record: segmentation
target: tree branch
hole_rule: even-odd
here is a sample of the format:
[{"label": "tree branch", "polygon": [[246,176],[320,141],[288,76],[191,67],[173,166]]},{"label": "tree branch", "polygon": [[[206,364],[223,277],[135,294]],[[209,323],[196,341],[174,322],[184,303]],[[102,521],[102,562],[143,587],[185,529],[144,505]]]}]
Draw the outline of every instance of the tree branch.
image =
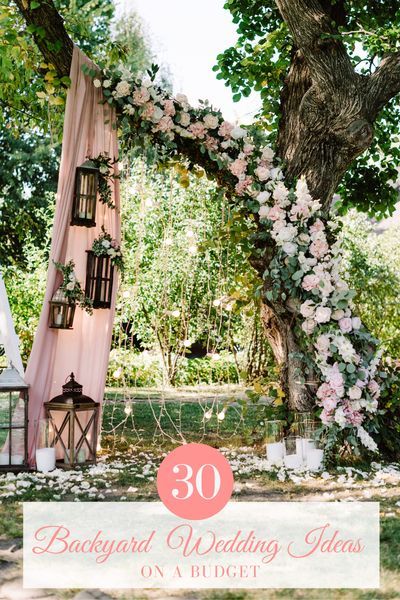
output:
[{"label": "tree branch", "polygon": [[276,0],[276,4],[292,35],[295,45],[302,53],[309,67],[314,83],[321,89],[337,92],[344,82],[355,83],[358,79],[344,45],[340,38],[339,32],[331,14],[323,8],[319,0]]},{"label": "tree branch", "polygon": [[46,62],[53,65],[60,77],[69,76],[72,59],[74,45],[65,28],[63,19],[56,9],[52,0],[46,0],[46,2],[41,2],[39,7],[34,9],[30,9],[30,3],[26,0],[14,0],[32,33],[34,39]]},{"label": "tree branch", "polygon": [[374,118],[390,100],[400,92],[400,50],[383,58],[380,65],[376,71],[371,75],[370,80],[369,94],[371,105],[373,111],[372,118]]}]

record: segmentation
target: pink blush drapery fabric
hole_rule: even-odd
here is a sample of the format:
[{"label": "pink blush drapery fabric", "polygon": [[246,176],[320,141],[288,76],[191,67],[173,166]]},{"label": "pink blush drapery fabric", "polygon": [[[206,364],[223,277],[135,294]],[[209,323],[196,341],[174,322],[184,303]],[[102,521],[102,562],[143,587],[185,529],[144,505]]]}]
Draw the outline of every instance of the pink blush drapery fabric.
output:
[{"label": "pink blush drapery fabric", "polygon": [[108,104],[102,104],[102,92],[93,85],[93,80],[82,72],[83,63],[93,67],[93,63],[75,46],[70,74],[71,86],[68,92],[64,124],[63,143],[48,273],[46,293],[38,328],[26,371],[25,380],[30,385],[29,428],[28,438],[30,463],[34,463],[35,451],[35,431],[38,420],[43,416],[43,403],[61,393],[61,387],[70,373],[74,372],[76,379],[84,386],[84,393],[98,402],[102,402],[114,319],[117,277],[114,281],[112,305],[110,310],[96,309],[91,317],[77,306],[73,330],[55,330],[49,328],[49,301],[62,280],[52,261],[65,263],[72,259],[76,266],[75,272],[82,286],[85,285],[87,250],[91,249],[93,241],[100,234],[102,224],[109,233],[120,242],[120,211],[118,179],[112,183],[113,198],[116,210],[110,209],[98,201],[96,211],[96,228],[70,226],[76,167],[81,165],[89,157],[96,157],[101,154],[107,154],[115,160],[118,156],[118,144],[115,124],[115,114]]}]

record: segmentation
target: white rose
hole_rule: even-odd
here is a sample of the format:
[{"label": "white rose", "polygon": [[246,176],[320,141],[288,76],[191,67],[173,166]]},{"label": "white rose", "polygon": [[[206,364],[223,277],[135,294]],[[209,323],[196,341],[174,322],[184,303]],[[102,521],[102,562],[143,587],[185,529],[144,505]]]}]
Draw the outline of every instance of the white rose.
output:
[{"label": "white rose", "polygon": [[258,167],[255,171],[256,176],[257,176],[260,181],[265,181],[270,178],[270,169],[269,169],[265,167]]},{"label": "white rose", "polygon": [[262,152],[262,159],[268,162],[272,162],[274,157],[274,152],[271,148],[267,147],[265,147]]},{"label": "white rose", "polygon": [[103,88],[108,88],[110,87],[112,82],[110,81],[112,80],[105,80],[103,83]]},{"label": "white rose", "polygon": [[289,256],[293,256],[296,254],[298,247],[296,243],[292,242],[287,242],[283,244],[282,248],[285,253]]},{"label": "white rose", "polygon": [[105,165],[101,165],[99,169],[100,173],[103,174],[107,174],[109,171],[108,167]]},{"label": "white rose", "polygon": [[265,204],[263,203],[267,202],[270,197],[270,193],[266,191],[263,191],[258,194],[256,198],[257,200],[260,204]]},{"label": "white rose", "polygon": [[358,400],[360,399],[362,395],[362,391],[361,390],[358,386],[354,385],[348,391],[349,398],[352,400]]},{"label": "white rose", "polygon": [[281,228],[279,232],[277,237],[278,241],[284,242],[288,242],[293,240],[296,237],[297,233],[297,228],[292,225],[288,225],[282,228]]},{"label": "white rose", "polygon": [[231,137],[236,140],[243,138],[247,135],[247,131],[244,129],[240,127],[235,127],[231,132]]},{"label": "white rose", "polygon": [[329,322],[332,312],[330,308],[329,307],[319,306],[316,310],[315,316],[315,320],[319,323],[324,323]]},{"label": "white rose", "polygon": [[354,330],[357,330],[361,328],[362,322],[361,324],[361,319],[358,317],[353,317],[352,320],[352,326]]},{"label": "white rose", "polygon": [[283,178],[283,173],[281,168],[280,167],[276,167],[270,170],[270,176],[272,180],[281,181]]},{"label": "white rose", "polygon": [[301,315],[305,318],[309,318],[313,316],[314,315],[315,305],[311,300],[307,300],[301,305],[300,310]]},{"label": "white rose", "polygon": [[95,88],[100,88],[102,84],[100,80],[98,79],[94,79],[93,83]]},{"label": "white rose", "polygon": [[156,123],[157,123],[160,121],[164,114],[161,108],[155,105],[152,117],[152,121]]},{"label": "white rose", "polygon": [[209,114],[205,116],[203,120],[205,125],[208,129],[214,129],[218,127],[219,125],[219,121],[218,117],[210,114]]},{"label": "white rose", "polygon": [[304,332],[309,335],[312,334],[316,326],[316,324],[314,320],[312,319],[306,319],[302,324],[302,326],[301,326]]},{"label": "white rose", "polygon": [[186,112],[182,112],[184,111],[180,112],[180,125],[183,127],[188,127],[190,123],[191,119],[189,114]]},{"label": "white rose", "polygon": [[75,286],[75,283],[71,281],[72,282],[70,282],[66,285],[66,289],[70,291],[74,290]]},{"label": "white rose", "polygon": [[176,101],[183,105],[189,104],[188,103],[188,99],[186,95],[181,93],[178,93],[176,96]]},{"label": "white rose", "polygon": [[122,81],[117,84],[116,89],[116,97],[117,97],[121,98],[129,95],[130,93],[130,84],[126,81]]},{"label": "white rose", "polygon": [[110,242],[107,240],[103,240],[102,243],[103,247],[107,249],[110,248]]},{"label": "white rose", "polygon": [[270,207],[265,205],[262,205],[259,210],[259,214],[260,218],[264,219],[268,218],[269,213],[270,211]]}]

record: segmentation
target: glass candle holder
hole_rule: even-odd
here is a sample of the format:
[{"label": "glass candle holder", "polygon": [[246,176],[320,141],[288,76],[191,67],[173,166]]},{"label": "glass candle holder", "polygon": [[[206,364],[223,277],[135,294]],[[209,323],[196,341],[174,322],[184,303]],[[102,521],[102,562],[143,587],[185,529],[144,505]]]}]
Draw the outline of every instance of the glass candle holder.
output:
[{"label": "glass candle holder", "polygon": [[267,458],[270,463],[277,466],[281,466],[283,464],[284,454],[284,446],[283,442],[284,428],[284,421],[280,420],[271,420],[266,422],[265,437]]},{"label": "glass candle holder", "polygon": [[311,471],[320,471],[323,467],[324,453],[323,444],[317,440],[313,440],[313,447],[309,447],[305,459],[305,463],[307,468]]},{"label": "glass candle holder", "polygon": [[290,436],[284,439],[285,452],[284,463],[287,468],[297,469],[303,466],[302,439],[297,436]]},{"label": "glass candle holder", "polygon": [[306,437],[306,431],[313,427],[313,423],[315,423],[314,414],[311,412],[295,412],[294,415],[293,422],[291,428],[292,434],[302,437]]}]

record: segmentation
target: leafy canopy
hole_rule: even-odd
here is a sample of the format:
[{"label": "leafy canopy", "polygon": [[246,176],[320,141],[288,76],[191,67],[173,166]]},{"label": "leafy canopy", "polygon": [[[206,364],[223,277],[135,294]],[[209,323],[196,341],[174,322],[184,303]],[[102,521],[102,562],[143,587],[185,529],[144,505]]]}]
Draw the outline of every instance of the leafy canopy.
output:
[{"label": "leafy canopy", "polygon": [[[280,107],[280,95],[291,59],[293,48],[292,40],[276,6],[274,0],[227,0],[224,7],[231,12],[238,34],[238,40],[235,46],[228,49],[217,57],[217,64],[214,68],[219,79],[223,79],[232,90],[236,101],[249,95],[254,90],[260,93],[262,101],[260,120],[274,140],[278,132]],[[382,112],[375,126],[376,134],[369,152],[360,157],[346,174],[338,191],[341,197],[343,213],[350,205],[379,217],[392,212],[399,195],[390,183],[398,177],[396,167],[400,165],[400,150],[398,124],[400,117],[399,101],[397,97]],[[340,28],[344,41],[355,67],[360,73],[367,74],[373,72],[384,54],[398,49],[400,36],[400,0],[374,0],[367,2],[360,0],[323,0],[322,4],[327,6]]]}]

